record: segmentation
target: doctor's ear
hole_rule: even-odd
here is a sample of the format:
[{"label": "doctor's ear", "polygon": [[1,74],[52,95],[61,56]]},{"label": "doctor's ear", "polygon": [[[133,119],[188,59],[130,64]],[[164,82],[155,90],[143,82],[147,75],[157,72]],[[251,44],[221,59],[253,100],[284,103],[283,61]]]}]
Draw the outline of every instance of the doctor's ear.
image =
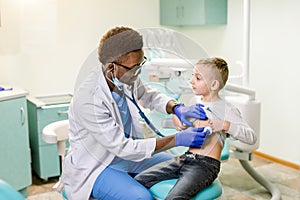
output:
[{"label": "doctor's ear", "polygon": [[115,70],[115,65],[113,63],[109,63],[106,68],[108,70],[106,71],[111,71]]}]

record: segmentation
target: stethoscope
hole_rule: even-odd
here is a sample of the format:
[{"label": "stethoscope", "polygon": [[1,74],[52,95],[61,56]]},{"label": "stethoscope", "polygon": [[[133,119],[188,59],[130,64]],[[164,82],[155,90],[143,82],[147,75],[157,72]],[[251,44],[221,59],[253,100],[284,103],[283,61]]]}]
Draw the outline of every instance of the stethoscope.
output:
[{"label": "stethoscope", "polygon": [[131,94],[132,97],[129,96],[123,92],[126,98],[127,98],[135,105],[139,112],[139,114],[141,117],[146,123],[158,136],[165,137],[154,125],[144,113],[139,106],[135,99],[134,94],[133,86],[132,85]]},{"label": "stethoscope", "polygon": [[111,70],[106,73],[106,75],[107,79],[116,86],[117,89],[124,94],[124,96],[130,100],[135,106],[138,110],[139,114],[141,117],[151,129],[152,130],[159,136],[161,137],[165,137],[154,125],[144,113],[139,106],[135,99],[134,94],[134,87],[132,84],[131,89],[131,96],[133,97],[128,96],[123,89],[119,88],[107,75],[107,73],[111,71]]}]

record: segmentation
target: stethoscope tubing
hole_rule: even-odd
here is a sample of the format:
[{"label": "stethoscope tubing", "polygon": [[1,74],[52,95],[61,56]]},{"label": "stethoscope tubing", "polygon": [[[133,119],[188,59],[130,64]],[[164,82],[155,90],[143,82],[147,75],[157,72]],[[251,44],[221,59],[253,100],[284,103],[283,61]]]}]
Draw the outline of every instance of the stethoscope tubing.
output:
[{"label": "stethoscope tubing", "polygon": [[139,112],[139,114],[146,123],[157,135],[161,137],[165,137],[166,136],[162,134],[154,125],[144,113],[139,106],[136,101],[134,97],[133,86],[132,87],[131,96],[133,97],[129,97],[124,91],[125,98],[126,97],[135,105]]}]

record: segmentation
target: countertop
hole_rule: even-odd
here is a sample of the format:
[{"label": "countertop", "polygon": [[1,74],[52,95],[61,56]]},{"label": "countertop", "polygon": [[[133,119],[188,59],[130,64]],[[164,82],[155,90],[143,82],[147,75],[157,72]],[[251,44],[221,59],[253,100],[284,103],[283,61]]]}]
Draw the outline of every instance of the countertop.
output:
[{"label": "countertop", "polygon": [[8,86],[2,85],[0,85],[1,87],[6,88],[12,88],[12,90],[0,91],[0,101],[3,101],[16,98],[22,97],[28,95],[28,92],[22,89],[15,87]]}]

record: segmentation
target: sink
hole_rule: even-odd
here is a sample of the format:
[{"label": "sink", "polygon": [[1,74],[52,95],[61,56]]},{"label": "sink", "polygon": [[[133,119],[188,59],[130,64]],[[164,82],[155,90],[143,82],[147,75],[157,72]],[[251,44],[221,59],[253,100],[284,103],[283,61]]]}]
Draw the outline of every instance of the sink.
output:
[{"label": "sink", "polygon": [[58,151],[59,155],[64,156],[65,154],[65,148],[66,150],[65,142],[68,138],[69,121],[67,120],[60,120],[62,121],[57,121],[49,124],[43,128],[42,135],[43,140],[47,143],[52,144],[53,144],[57,143],[58,147]]}]

